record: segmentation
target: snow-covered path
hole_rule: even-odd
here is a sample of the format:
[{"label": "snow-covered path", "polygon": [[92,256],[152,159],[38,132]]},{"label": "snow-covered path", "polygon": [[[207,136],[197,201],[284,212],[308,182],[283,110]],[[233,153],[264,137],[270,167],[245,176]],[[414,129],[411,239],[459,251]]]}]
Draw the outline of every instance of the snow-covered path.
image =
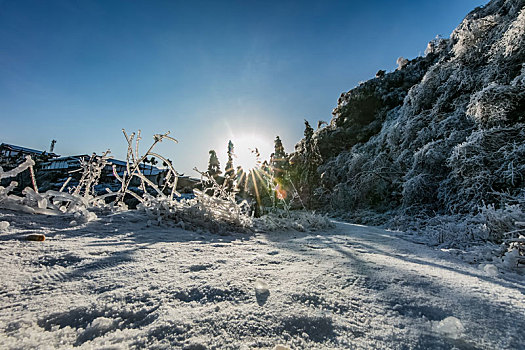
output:
[{"label": "snow-covered path", "polygon": [[[70,219],[29,215],[0,210],[0,221],[10,221],[10,228],[0,233],[0,348],[94,348],[271,349],[278,344],[298,349],[525,349],[525,287],[522,277],[509,273],[491,276],[477,266],[463,263],[447,253],[408,241],[399,234],[375,228],[339,223],[335,229],[320,233],[285,232],[266,234],[221,236],[172,228],[148,227],[144,218],[134,214],[99,215],[100,219],[81,226],[69,226]],[[32,233],[45,233],[48,239],[44,242],[28,242],[21,239]],[[268,292],[255,290],[256,281],[267,283]]]}]

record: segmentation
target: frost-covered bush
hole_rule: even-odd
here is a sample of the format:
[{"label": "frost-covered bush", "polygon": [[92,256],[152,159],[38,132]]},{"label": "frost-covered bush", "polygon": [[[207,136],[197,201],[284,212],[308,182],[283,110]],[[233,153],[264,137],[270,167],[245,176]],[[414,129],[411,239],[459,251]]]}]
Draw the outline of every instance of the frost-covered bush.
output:
[{"label": "frost-covered bush", "polygon": [[396,61],[397,66],[398,64],[397,70],[400,70],[406,67],[409,61],[405,58],[403,57],[399,57]]},{"label": "frost-covered bush", "polygon": [[499,242],[505,238],[510,238],[509,233],[518,230],[517,223],[525,221],[525,212],[521,206],[516,204],[517,205],[509,205],[498,209],[493,205],[489,205],[481,207],[481,216],[484,222],[484,228],[487,233],[487,238],[491,240]]},{"label": "frost-covered bush", "polygon": [[74,189],[72,193],[76,195],[81,195],[86,199],[92,199],[95,197],[94,188],[98,183],[103,170],[106,165],[109,158],[108,155],[110,153],[108,149],[102,156],[98,156],[94,154],[88,159],[84,158],[80,159],[80,168],[78,171],[82,173],[80,178],[79,183]]},{"label": "frost-covered bush", "polygon": [[444,50],[446,50],[448,45],[449,40],[443,38],[439,35],[434,39],[432,40],[428,43],[424,53],[425,55],[438,54]]},{"label": "frost-covered bush", "polygon": [[519,124],[513,127],[497,127],[489,129],[481,129],[473,132],[466,141],[455,146],[447,162],[450,172],[448,178],[441,183],[439,196],[444,205],[452,212],[472,212],[485,203],[493,203],[499,205],[506,202],[513,204],[511,200],[520,194],[525,184],[525,129]]},{"label": "frost-covered bush", "polygon": [[155,197],[146,193],[137,207],[137,209],[145,212],[151,220],[150,223],[154,222],[160,225],[166,225],[175,224],[185,229],[204,229],[218,233],[225,233],[233,231],[246,232],[252,231],[253,221],[249,211],[249,205],[245,200],[238,202],[234,194],[226,190],[226,184],[221,185],[216,182],[214,178],[206,173],[200,173],[205,177],[206,187],[209,191],[202,191],[194,189],[195,198],[191,199],[181,199],[177,198],[171,199],[167,196],[159,194]]},{"label": "frost-covered bush", "polygon": [[[137,210],[145,212],[150,219],[150,223],[155,223],[161,225],[170,225],[175,224],[186,229],[202,228],[216,232],[241,231],[251,230],[252,219],[248,212],[248,206],[245,201],[237,202],[234,195],[226,190],[225,185],[219,185],[213,178],[205,173],[200,174],[206,177],[206,182],[211,184],[210,194],[204,191],[194,190],[195,199],[183,199],[176,190],[178,174],[171,163],[164,157],[154,151],[155,146],[164,140],[168,140],[176,143],[178,141],[169,136],[169,132],[154,135],[152,144],[142,155],[139,150],[141,136],[141,132],[128,134],[123,130],[124,135],[128,146],[126,170],[122,176],[118,175],[114,168],[114,175],[121,183],[121,189],[116,193],[111,192],[103,197],[116,196],[112,206],[123,208],[127,207],[124,202],[127,195],[139,201]],[[149,180],[142,172],[141,164],[148,156],[153,156],[164,161],[168,166],[168,170],[162,188]],[[131,186],[134,180],[138,178],[140,193],[133,191]]]},{"label": "frost-covered bush", "polygon": [[496,26],[500,20],[499,14],[493,14],[480,18],[479,17],[478,13],[472,13],[451,33],[451,38],[454,43],[452,49],[452,51],[456,57],[465,60],[473,59],[476,55],[482,55],[488,51],[487,48],[490,47],[490,30]]},{"label": "frost-covered bush", "polygon": [[525,114],[522,109],[525,105],[525,93],[524,86],[501,85],[494,82],[471,96],[467,109],[467,114],[471,116],[481,125],[485,127],[489,127],[499,125],[506,125],[518,122],[525,122]]},{"label": "frost-covered bush", "polygon": [[195,199],[185,199],[169,201],[167,198],[155,198],[150,196],[137,206],[137,209],[146,213],[150,220],[150,224],[154,223],[160,225],[170,225],[174,224],[184,229],[204,229],[212,232],[221,233],[227,233],[233,231],[246,232],[250,232],[252,228],[252,218],[249,214],[247,206],[208,195],[195,189]]},{"label": "frost-covered bush", "polygon": [[483,218],[479,216],[447,215],[429,215],[422,213],[421,214],[408,216],[402,215],[395,217],[389,222],[389,226],[416,235],[426,238],[432,244],[439,245],[443,244],[448,247],[463,246],[467,243],[475,241],[481,242],[486,240],[487,236],[484,224]]},{"label": "frost-covered bush", "polygon": [[[403,68],[367,82],[341,95],[329,126],[319,130],[314,135],[324,160],[317,170],[322,176],[318,193],[321,202],[327,210],[337,210],[340,215],[366,221],[365,215],[394,224],[392,215],[416,222],[427,222],[433,229],[423,230],[438,240],[497,239],[497,235],[483,224],[482,209],[492,205],[497,212],[518,204],[523,211],[525,187],[525,29],[525,3],[521,0],[494,0],[469,14],[448,39],[438,38],[430,43],[425,57],[406,62]],[[464,215],[477,218],[464,229]],[[441,226],[446,232],[439,236]]]},{"label": "frost-covered bush", "polygon": [[[30,172],[33,185],[33,188],[27,187],[21,191],[23,196],[14,195],[9,193],[18,185],[16,181],[12,181],[7,187],[0,186],[0,207],[6,209],[21,211],[33,214],[58,215],[66,214],[71,216],[75,219],[72,223],[79,223],[90,221],[96,218],[95,214],[87,210],[90,206],[90,196],[80,196],[79,193],[66,193],[62,192],[64,185],[61,191],[54,191],[50,190],[43,193],[39,193],[36,183],[33,170],[34,162],[30,156],[26,156],[26,161],[6,173],[0,166],[0,180],[14,177],[27,170]],[[94,180],[85,177],[85,184],[91,184]]]},{"label": "frost-covered bush", "polygon": [[[491,50],[491,54],[503,54],[506,58],[514,54],[519,50],[523,50],[525,37],[525,9],[522,8],[516,18],[506,29],[500,40],[493,46]],[[516,11],[517,8],[509,10],[512,11]]]}]

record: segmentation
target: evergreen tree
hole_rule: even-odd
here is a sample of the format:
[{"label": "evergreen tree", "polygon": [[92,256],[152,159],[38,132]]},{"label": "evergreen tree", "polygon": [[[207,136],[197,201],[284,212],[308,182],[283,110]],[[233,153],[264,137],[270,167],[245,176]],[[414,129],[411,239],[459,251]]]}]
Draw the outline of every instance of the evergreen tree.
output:
[{"label": "evergreen tree", "polygon": [[303,172],[301,178],[301,185],[304,196],[304,203],[310,208],[314,207],[313,195],[313,191],[318,185],[320,181],[320,177],[317,171],[318,166],[323,162],[318,147],[317,142],[313,138],[314,130],[305,119],[305,129],[304,133],[305,137],[305,161],[303,165]]},{"label": "evergreen tree", "polygon": [[309,122],[305,119],[304,121],[305,123],[305,127],[304,134],[306,143],[308,143],[310,142],[312,138],[314,133],[314,129],[310,126]]},{"label": "evergreen tree", "polygon": [[210,157],[209,159],[208,170],[208,174],[211,176],[215,178],[221,174],[222,173],[220,169],[220,163],[216,153],[214,150],[210,150],[209,153]]},{"label": "evergreen tree", "polygon": [[234,150],[234,146],[231,140],[230,140],[228,144],[228,160],[226,164],[225,171],[225,183],[226,189],[228,192],[232,192],[234,188],[235,176],[235,172],[233,162]]},{"label": "evergreen tree", "polygon": [[270,162],[272,171],[274,176],[278,181],[283,181],[287,167],[287,159],[282,142],[277,135],[274,144],[274,152],[271,156]]},{"label": "evergreen tree", "polygon": [[316,141],[313,137],[314,131],[306,119],[305,124],[304,137],[302,151],[298,160],[294,165],[291,177],[297,186],[298,191],[302,202],[307,208],[311,208],[315,206],[315,202],[313,196],[313,191],[319,185],[320,177],[317,171],[318,166],[322,163],[322,159]]}]

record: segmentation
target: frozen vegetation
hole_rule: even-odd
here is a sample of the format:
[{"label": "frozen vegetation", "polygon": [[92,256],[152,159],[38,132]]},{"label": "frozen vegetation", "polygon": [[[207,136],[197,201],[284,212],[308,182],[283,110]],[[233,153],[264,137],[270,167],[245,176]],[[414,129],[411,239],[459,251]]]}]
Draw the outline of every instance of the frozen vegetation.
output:
[{"label": "frozen vegetation", "polygon": [[[244,232],[286,230],[310,231],[333,227],[332,222],[325,216],[305,211],[275,210],[262,217],[254,218],[248,202],[237,198],[235,191],[228,191],[225,184],[220,184],[207,173],[201,173],[203,189],[194,189],[194,198],[188,199],[181,196],[176,190],[178,174],[169,161],[154,150],[155,146],[164,140],[176,141],[168,133],[153,135],[154,142],[143,155],[138,151],[141,138],[140,132],[129,134],[122,130],[128,146],[126,171],[120,176],[113,165],[113,174],[122,186],[115,193],[108,188],[106,194],[100,195],[95,194],[94,187],[98,184],[102,169],[106,166],[109,155],[109,150],[101,156],[93,156],[89,159],[82,159],[81,167],[82,174],[78,185],[65,192],[67,181],[59,191],[49,190],[43,193],[39,193],[33,170],[34,162],[29,156],[21,165],[5,173],[0,166],[0,180],[12,178],[25,171],[30,171],[33,187],[26,187],[19,196],[10,194],[18,184],[12,180],[7,187],[0,186],[0,208],[26,212],[34,214],[59,215],[71,217],[71,225],[92,221],[97,217],[95,211],[115,212],[128,210],[125,200],[126,196],[134,198],[138,201],[137,210],[146,214],[148,225],[185,228],[194,230],[202,229],[216,233],[225,234],[233,232]],[[156,185],[143,174],[140,166],[147,156],[154,156],[170,165],[163,186]],[[139,180],[139,191],[132,191],[131,186],[135,179]]]},{"label": "frozen vegetation", "polygon": [[[410,60],[400,57],[395,72],[379,71],[376,77],[341,95],[330,124],[320,122],[316,131],[306,122],[305,136],[292,155],[286,155],[278,137],[269,167],[281,170],[260,175],[271,207],[265,215],[254,217],[252,203],[232,189],[233,175],[221,183],[210,171],[202,173],[202,185],[190,200],[176,192],[179,175],[169,160],[155,152],[158,142],[178,142],[167,133],[154,135],[152,144],[141,153],[141,134],[124,132],[128,161],[123,175],[112,169],[120,185],[102,195],[94,190],[111,153],[82,160],[79,184],[68,189],[66,182],[60,190],[39,191],[31,157],[12,170],[0,172],[0,259],[0,348],[171,349],[524,349],[525,329],[524,283],[525,245],[525,2],[518,0],[497,0],[470,13],[448,39],[437,38],[429,43],[425,56]],[[167,178],[160,186],[148,179],[140,165],[151,156],[167,165]],[[312,211],[297,210],[298,203],[346,220],[385,225],[390,230],[334,221]],[[29,174],[32,185],[16,193],[18,174]],[[138,203],[135,210],[127,207],[129,197]]]},{"label": "frozen vegetation", "polygon": [[[411,231],[428,238],[436,244],[459,245],[487,240],[500,243],[507,239],[520,239],[516,223],[525,221],[525,5],[522,0],[494,0],[470,13],[448,38],[437,38],[429,43],[425,55],[408,61],[399,58],[397,71],[385,74],[381,70],[376,77],[341,95],[330,124],[315,131],[312,139],[322,158],[318,171],[318,182],[315,190],[317,206],[346,219]],[[308,153],[306,139],[296,146],[297,159]]]}]

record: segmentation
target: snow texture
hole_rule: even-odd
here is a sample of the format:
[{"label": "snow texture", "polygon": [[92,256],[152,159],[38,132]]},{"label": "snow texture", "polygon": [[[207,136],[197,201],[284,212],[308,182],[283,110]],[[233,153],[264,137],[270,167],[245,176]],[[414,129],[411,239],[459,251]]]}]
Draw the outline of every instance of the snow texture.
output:
[{"label": "snow texture", "polygon": [[[0,264],[2,271],[0,290],[0,342],[2,349],[56,348],[60,349],[83,348],[130,349],[139,348],[173,349],[522,349],[525,336],[525,291],[523,277],[504,270],[493,276],[487,267],[469,264],[457,259],[453,250],[435,250],[412,240],[413,236],[366,226],[336,223],[334,228],[311,232],[289,231],[221,236],[209,233],[147,225],[147,217],[141,211],[97,212],[97,219],[71,227],[66,217],[34,215],[0,210],[1,219],[10,223],[9,230],[0,232]],[[45,242],[27,242],[23,237],[34,233],[46,234]]]}]

